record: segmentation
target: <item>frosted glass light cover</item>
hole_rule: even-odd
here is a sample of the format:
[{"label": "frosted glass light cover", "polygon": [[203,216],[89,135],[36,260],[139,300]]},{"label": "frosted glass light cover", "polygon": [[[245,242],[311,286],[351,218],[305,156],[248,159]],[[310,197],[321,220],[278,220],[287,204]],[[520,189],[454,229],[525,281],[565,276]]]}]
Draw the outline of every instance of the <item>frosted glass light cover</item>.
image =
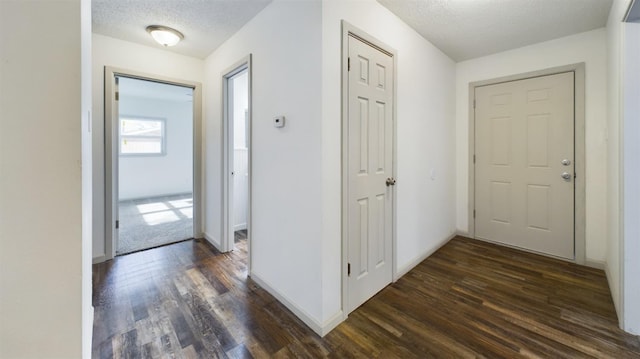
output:
[{"label": "frosted glass light cover", "polygon": [[173,46],[177,44],[183,37],[181,33],[176,30],[167,27],[161,26],[153,25],[148,27],[147,26],[147,30],[154,39],[155,41],[164,46]]}]

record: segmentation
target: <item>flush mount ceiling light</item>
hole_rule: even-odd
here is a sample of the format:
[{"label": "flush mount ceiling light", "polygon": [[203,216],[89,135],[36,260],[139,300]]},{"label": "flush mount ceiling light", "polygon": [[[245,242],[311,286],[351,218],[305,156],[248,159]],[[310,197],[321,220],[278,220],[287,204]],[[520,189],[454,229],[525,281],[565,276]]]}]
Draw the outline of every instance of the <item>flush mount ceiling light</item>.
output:
[{"label": "flush mount ceiling light", "polygon": [[183,34],[176,30],[165,26],[157,25],[151,25],[146,28],[147,32],[153,37],[155,41],[162,45],[166,47],[175,45],[184,38]]}]

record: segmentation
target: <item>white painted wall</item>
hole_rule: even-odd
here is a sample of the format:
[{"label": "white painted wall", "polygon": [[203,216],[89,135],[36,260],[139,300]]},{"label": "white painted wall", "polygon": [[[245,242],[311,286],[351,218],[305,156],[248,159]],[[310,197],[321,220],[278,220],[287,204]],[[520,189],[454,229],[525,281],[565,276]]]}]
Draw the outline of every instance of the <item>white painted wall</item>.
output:
[{"label": "white painted wall", "polygon": [[119,169],[119,200],[161,196],[175,194],[191,193],[193,189],[193,101],[173,101],[120,95],[119,107],[121,117],[161,118],[165,120],[165,133],[166,137],[165,154],[160,156],[120,156]]},{"label": "white painted wall", "polygon": [[103,258],[105,254],[104,191],[104,67],[108,66],[160,76],[189,81],[202,82],[204,71],[204,60],[180,55],[160,49],[144,46],[96,34],[92,35],[92,62],[93,134],[93,257],[97,259]]},{"label": "white painted wall", "polygon": [[460,232],[468,232],[469,219],[468,215],[469,111],[469,83],[581,62],[586,62],[585,84],[586,88],[586,222],[586,260],[603,263],[606,257],[607,243],[606,182],[607,158],[606,131],[607,127],[606,32],[603,28],[492,55],[458,63],[456,67],[456,153],[457,173],[456,183],[457,227]]},{"label": "white painted wall", "polygon": [[[222,80],[223,72],[249,54],[253,54],[252,103],[252,180],[251,275],[265,285],[300,316],[316,320],[321,318],[321,259],[320,254],[322,226],[321,213],[321,98],[321,4],[317,1],[304,1],[298,2],[275,0],[206,59],[204,92],[205,116],[205,182],[206,189],[205,230],[206,238],[219,247],[221,235],[221,162]],[[273,127],[272,118],[278,115],[285,115],[287,119],[286,127],[279,129]]]},{"label": "white painted wall", "polygon": [[621,81],[622,67],[621,63],[622,55],[622,40],[623,26],[622,19],[629,5],[631,0],[614,0],[609,15],[607,26],[607,101],[608,133],[607,156],[607,252],[605,268],[613,300],[621,326],[623,325],[622,281],[621,228],[622,219],[620,214],[622,210],[621,205],[621,168],[620,164],[621,148],[621,126],[620,122],[621,112]]},{"label": "white painted wall", "polygon": [[[359,1],[329,1],[323,1],[322,18],[322,240],[322,322],[327,328],[336,323],[334,319],[341,317],[341,150],[341,79],[342,19],[384,42],[397,51],[397,186],[396,269],[401,274],[407,271],[436,249],[455,232],[455,121],[455,63],[385,8],[373,0]],[[435,178],[431,178],[431,170],[435,171]]]},{"label": "white painted wall", "polygon": [[86,13],[86,2],[70,1],[0,1],[0,287],[0,358],[78,358],[87,353],[86,342],[91,333],[82,333],[90,319],[90,289],[86,284],[91,275],[89,261],[90,243],[83,242],[90,227],[81,211],[89,203],[81,198],[90,188],[83,180],[82,160],[90,170],[92,164],[81,152],[90,143],[86,135],[86,114],[82,94],[88,87],[87,79],[82,76],[90,40],[81,35],[81,29],[86,32],[88,23],[81,21],[81,13]]},{"label": "white painted wall", "polygon": [[624,44],[622,77],[623,87],[623,112],[622,121],[623,145],[622,149],[623,187],[623,230],[622,239],[624,251],[623,255],[624,321],[623,329],[640,336],[640,220],[640,157],[640,23],[629,23],[624,25]]}]

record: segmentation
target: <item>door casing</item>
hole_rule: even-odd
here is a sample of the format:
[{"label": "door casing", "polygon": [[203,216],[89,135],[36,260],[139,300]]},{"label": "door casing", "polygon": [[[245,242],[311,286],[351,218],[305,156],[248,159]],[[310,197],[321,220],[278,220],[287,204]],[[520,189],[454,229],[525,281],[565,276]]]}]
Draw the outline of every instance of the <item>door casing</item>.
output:
[{"label": "door casing", "polygon": [[118,105],[116,99],[116,77],[124,77],[186,87],[193,88],[193,210],[194,238],[203,238],[203,225],[202,216],[204,212],[203,203],[204,205],[202,186],[203,181],[202,156],[202,85],[198,83],[135,71],[106,66],[104,70],[105,98],[105,220],[105,260],[114,259],[117,242],[117,232],[114,224],[117,219],[118,169]]},{"label": "door casing", "polygon": [[[574,156],[576,176],[575,180],[574,215],[574,230],[575,258],[572,262],[579,264],[602,267],[596,263],[590,263],[586,261],[586,230],[585,159],[585,63],[577,63],[564,66],[556,67],[509,76],[469,83],[469,138],[468,167],[469,171],[468,194],[468,220],[469,236],[476,239],[474,218],[475,200],[475,165],[473,160],[475,153],[475,120],[474,97],[476,87],[489,85],[569,72],[574,72],[575,87],[574,92],[574,143],[575,149]],[[527,249],[517,248],[525,251]]]},{"label": "door casing", "polygon": [[[342,200],[341,211],[342,262],[341,273],[342,300],[341,304],[342,312],[342,319],[346,319],[349,313],[347,308],[349,288],[347,271],[348,259],[348,228],[347,223],[348,217],[348,141],[349,97],[348,89],[349,79],[348,65],[349,49],[349,36],[353,36],[371,46],[393,57],[393,108],[392,115],[393,123],[392,176],[397,179],[397,61],[397,52],[390,46],[343,20],[342,21],[342,45],[341,62],[342,66],[341,89],[342,93],[341,102],[342,115],[341,138],[342,145],[341,154],[341,196]],[[396,266],[397,260],[396,222],[397,214],[397,200],[394,188],[394,194],[392,200],[392,264],[392,282],[397,281],[398,275]]]}]

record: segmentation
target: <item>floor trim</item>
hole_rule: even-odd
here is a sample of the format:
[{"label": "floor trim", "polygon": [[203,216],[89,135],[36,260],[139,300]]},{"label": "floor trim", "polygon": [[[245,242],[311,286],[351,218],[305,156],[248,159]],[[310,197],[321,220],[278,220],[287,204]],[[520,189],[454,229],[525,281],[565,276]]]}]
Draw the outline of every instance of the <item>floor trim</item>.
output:
[{"label": "floor trim", "polygon": [[[334,318],[326,324],[324,325],[318,322],[303,309],[299,307],[290,300],[287,297],[276,290],[258,275],[254,272],[252,272],[251,277],[254,281],[286,307],[312,330],[321,337],[327,334],[330,330],[326,330],[332,323],[334,328],[339,322]],[[342,318],[342,314],[340,314],[340,318]]]},{"label": "floor trim", "polygon": [[392,282],[395,282],[414,268],[438,250],[445,245],[452,239],[459,234],[455,232],[436,244],[436,246],[415,258],[406,265],[401,269],[397,270]]},{"label": "floor trim", "polygon": [[221,252],[221,243],[212,236],[206,233],[203,233],[203,238],[207,240],[215,249]]}]

